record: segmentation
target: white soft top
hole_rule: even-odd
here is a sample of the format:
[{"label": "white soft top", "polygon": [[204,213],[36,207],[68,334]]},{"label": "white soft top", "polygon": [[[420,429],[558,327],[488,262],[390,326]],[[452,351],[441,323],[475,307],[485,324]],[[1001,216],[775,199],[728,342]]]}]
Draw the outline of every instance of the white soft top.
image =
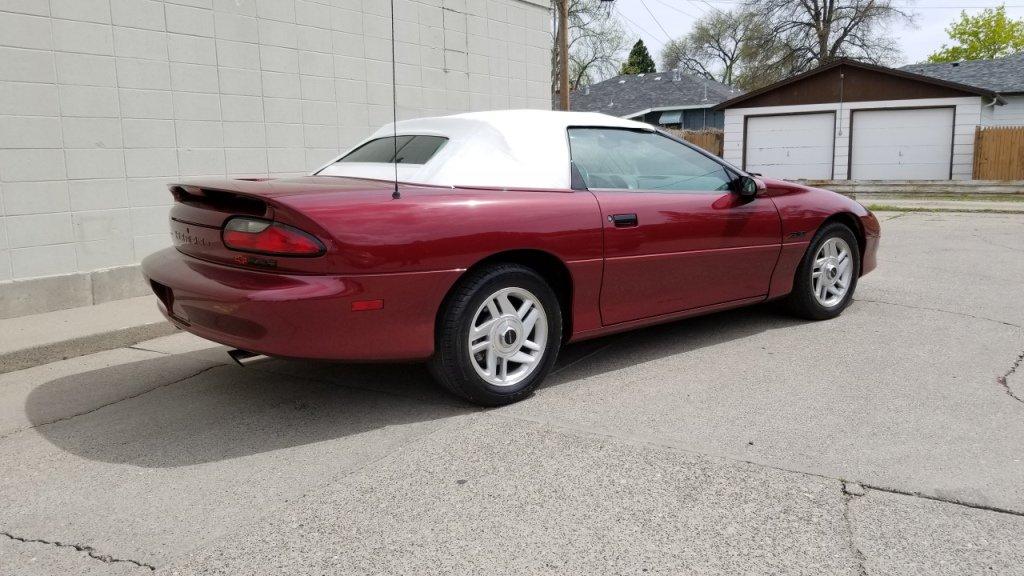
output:
[{"label": "white soft top", "polygon": [[[461,114],[401,121],[397,123],[397,135],[429,135],[446,137],[448,141],[425,165],[398,164],[398,179],[403,182],[447,186],[564,189],[571,188],[570,159],[567,127],[613,127],[652,130],[651,125],[598,113],[527,110],[510,110]],[[395,165],[390,163],[376,163],[336,162],[351,151],[374,139],[391,136],[396,133],[395,124],[388,124],[371,136],[320,169],[316,174],[330,176],[346,176],[387,180],[395,180]]]}]

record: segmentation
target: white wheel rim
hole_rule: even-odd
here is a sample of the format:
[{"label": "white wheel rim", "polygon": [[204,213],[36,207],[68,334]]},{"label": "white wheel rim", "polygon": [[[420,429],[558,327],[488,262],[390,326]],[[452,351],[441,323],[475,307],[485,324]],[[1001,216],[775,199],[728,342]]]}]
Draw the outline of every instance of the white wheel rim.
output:
[{"label": "white wheel rim", "polygon": [[848,293],[851,283],[853,271],[853,265],[852,253],[847,242],[841,238],[833,237],[826,240],[816,253],[810,281],[813,293],[817,301],[823,306],[829,308],[836,306],[841,303]]},{"label": "white wheel rim", "polygon": [[468,338],[470,361],[479,376],[491,385],[505,387],[516,385],[535,371],[539,366],[547,344],[548,330],[546,313],[539,299],[528,290],[513,287],[502,289],[489,296],[473,315]]}]

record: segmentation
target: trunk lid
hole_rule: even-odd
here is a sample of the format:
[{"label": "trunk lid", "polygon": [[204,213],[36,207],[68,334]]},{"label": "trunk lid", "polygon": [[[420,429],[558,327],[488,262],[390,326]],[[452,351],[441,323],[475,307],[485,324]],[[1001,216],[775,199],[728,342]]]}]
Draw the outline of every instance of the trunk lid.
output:
[{"label": "trunk lid", "polygon": [[[168,186],[175,200],[170,212],[170,231],[174,245],[180,252],[196,258],[227,265],[269,271],[280,271],[292,273],[324,273],[335,269],[333,261],[337,254],[335,239],[310,217],[310,213],[346,200],[365,201],[371,198],[386,199],[393,188],[392,183],[349,178],[312,176],[277,180],[265,179],[225,179],[193,180]],[[316,237],[326,248],[325,255],[312,257],[252,254],[228,248],[221,239],[224,226],[229,219],[240,216],[262,219],[294,227]]]}]

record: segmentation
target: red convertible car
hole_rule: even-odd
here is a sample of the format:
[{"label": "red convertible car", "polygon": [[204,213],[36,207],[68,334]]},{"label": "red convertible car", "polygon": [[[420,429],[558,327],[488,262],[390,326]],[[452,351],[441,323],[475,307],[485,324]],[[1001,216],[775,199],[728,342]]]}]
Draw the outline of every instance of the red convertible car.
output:
[{"label": "red convertible car", "polygon": [[427,361],[437,380],[450,391],[481,405],[502,405],[528,396],[550,371],[563,344],[648,325],[784,297],[796,314],[813,319],[835,318],[850,302],[860,276],[873,269],[880,231],[877,219],[858,203],[830,191],[754,176],[648,125],[599,114],[508,110],[405,121],[385,128],[309,177],[281,179],[214,179],[170,185],[174,200],[169,223],[175,246],[149,256],[142,266],[164,313],[177,327],[234,348],[239,355],[354,361]]}]

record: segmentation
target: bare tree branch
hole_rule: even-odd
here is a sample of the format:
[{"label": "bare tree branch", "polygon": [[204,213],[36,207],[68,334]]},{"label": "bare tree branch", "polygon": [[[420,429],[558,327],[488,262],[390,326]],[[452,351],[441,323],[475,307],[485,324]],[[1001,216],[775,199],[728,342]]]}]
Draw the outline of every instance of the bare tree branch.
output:
[{"label": "bare tree branch", "polygon": [[[609,15],[599,0],[554,0],[557,16],[561,2],[569,2],[568,38],[569,50],[569,67],[570,89],[575,90],[581,86],[616,74],[621,62],[621,57],[628,44],[624,29],[619,21]],[[551,90],[553,95],[557,92],[560,63],[558,56],[557,24],[555,30],[556,36],[552,53],[552,67]]]}]

